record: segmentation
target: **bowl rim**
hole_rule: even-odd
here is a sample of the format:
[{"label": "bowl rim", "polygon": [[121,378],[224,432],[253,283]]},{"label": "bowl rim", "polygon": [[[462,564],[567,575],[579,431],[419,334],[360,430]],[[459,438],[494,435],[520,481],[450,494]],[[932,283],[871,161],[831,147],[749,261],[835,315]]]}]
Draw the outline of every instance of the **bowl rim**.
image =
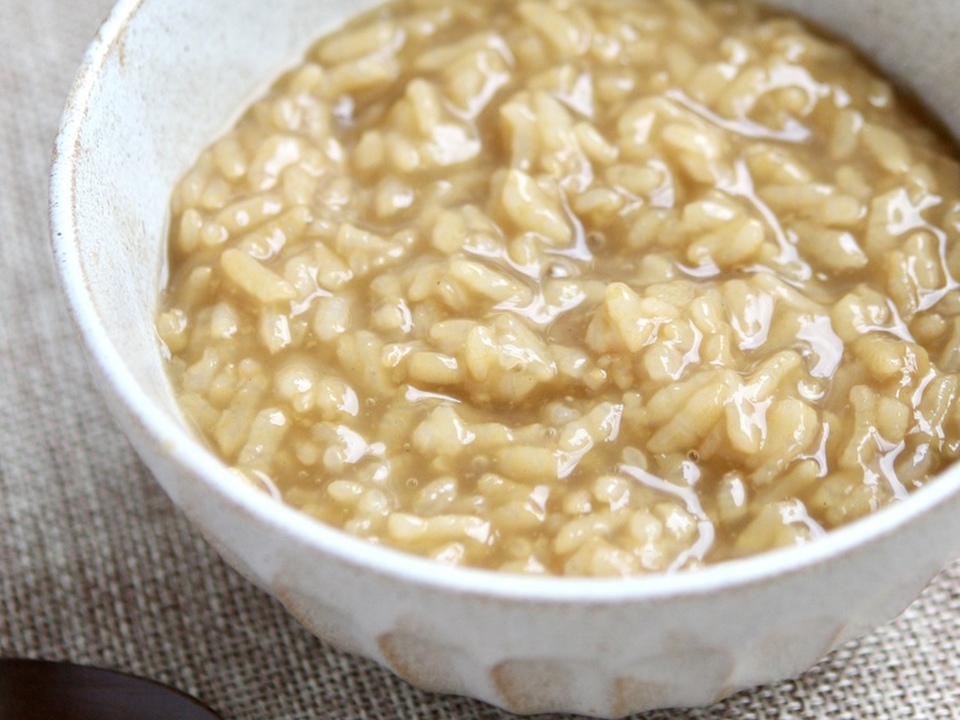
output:
[{"label": "bowl rim", "polygon": [[960,493],[960,462],[949,466],[906,499],[807,543],[681,572],[607,578],[532,576],[471,568],[451,567],[389,547],[373,544],[326,525],[240,481],[198,439],[148,398],[110,338],[83,268],[76,177],[81,162],[77,150],[101,71],[121,40],[124,32],[149,0],[118,0],[87,50],[66,102],[55,142],[49,189],[49,220],[58,284],[101,391],[118,404],[109,404],[115,416],[120,408],[134,418],[153,447],[169,455],[177,469],[190,477],[189,482],[202,482],[260,523],[342,563],[436,590],[523,603],[578,603],[605,604],[648,601],[683,596],[696,596],[747,587],[781,576],[797,574],[883,538],[912,523]]}]

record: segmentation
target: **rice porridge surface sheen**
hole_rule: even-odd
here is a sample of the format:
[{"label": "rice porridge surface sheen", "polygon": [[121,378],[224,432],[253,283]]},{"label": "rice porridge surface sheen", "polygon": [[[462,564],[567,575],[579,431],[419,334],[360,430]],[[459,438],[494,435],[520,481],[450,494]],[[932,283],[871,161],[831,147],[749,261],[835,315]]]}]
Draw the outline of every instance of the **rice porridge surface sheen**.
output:
[{"label": "rice porridge surface sheen", "polygon": [[239,477],[345,532],[451,564],[556,575],[624,575],[691,568],[808,540],[905,497],[960,454],[960,241],[960,167],[944,134],[849,49],[813,33],[798,21],[746,2],[675,0],[397,0],[325,37],[198,160],[173,193],[169,284],[161,301],[158,331],[184,414]]}]

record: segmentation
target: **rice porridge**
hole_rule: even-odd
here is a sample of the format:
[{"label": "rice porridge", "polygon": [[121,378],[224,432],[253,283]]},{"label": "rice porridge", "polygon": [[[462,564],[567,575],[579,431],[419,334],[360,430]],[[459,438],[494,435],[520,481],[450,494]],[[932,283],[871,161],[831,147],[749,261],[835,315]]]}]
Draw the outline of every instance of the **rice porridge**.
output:
[{"label": "rice porridge", "polygon": [[514,572],[585,576],[625,575],[686,569],[807,541],[907,496],[960,454],[960,242],[960,172],[950,140],[849,48],[816,34],[797,20],[747,2],[675,0],[394,0],[325,37],[197,161],[173,192],[169,279],[156,325],[185,417],[241,479],[348,533],[447,563]]}]

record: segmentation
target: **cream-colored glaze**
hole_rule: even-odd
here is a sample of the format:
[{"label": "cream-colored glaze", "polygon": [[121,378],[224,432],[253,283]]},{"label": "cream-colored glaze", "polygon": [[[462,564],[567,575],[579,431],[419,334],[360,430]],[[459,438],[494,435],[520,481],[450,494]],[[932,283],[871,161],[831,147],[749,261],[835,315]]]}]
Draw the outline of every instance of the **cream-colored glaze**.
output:
[{"label": "cream-colored glaze", "polygon": [[[422,688],[471,695],[518,712],[570,711],[613,718],[653,707],[707,704],[739,689],[796,675],[839,644],[897,615],[947,561],[960,554],[960,470],[953,468],[902,503],[808,545],[685,574],[618,580],[533,578],[451,569],[364,543],[316,523],[238,481],[197,442],[179,415],[162,366],[154,331],[155,300],[161,283],[169,190],[198,152],[232,121],[222,108],[240,108],[324,30],[371,1],[346,6],[327,0],[234,1],[121,0],[91,46],[66,107],[51,180],[51,219],[55,252],[64,290],[95,375],[122,428],[170,496],[230,563],[281,600],[309,629],[343,648],[378,660]],[[956,133],[960,133],[960,42],[960,5],[948,0],[909,4],[886,0],[785,0],[776,4],[800,10],[828,28],[854,38],[884,69],[913,86]]]}]

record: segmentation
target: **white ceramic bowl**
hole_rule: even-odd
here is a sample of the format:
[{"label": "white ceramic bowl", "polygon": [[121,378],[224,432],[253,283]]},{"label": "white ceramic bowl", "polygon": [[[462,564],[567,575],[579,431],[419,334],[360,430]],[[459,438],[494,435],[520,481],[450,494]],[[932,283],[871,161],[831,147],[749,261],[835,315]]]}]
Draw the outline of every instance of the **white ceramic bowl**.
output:
[{"label": "white ceramic bowl", "polygon": [[[202,148],[227,127],[237,111],[285,67],[297,60],[311,39],[371,1],[345,3],[332,0],[121,0],[90,48],[66,108],[53,166],[51,215],[55,253],[66,295],[94,372],[119,423],[170,496],[227,560],[276,597],[311,631],[346,650],[374,658],[419,687],[477,697],[517,712],[570,711],[610,717],[661,706],[707,704],[741,688],[797,675],[837,645],[897,615],[946,562],[960,553],[960,469],[954,468],[904,502],[809,545],[680,575],[618,580],[541,579],[450,569],[369,545],[322,526],[239,482],[192,435],[180,416],[162,367],[153,318],[160,284],[170,189]],[[910,4],[894,0],[782,0],[829,28],[853,38],[884,68],[915,88],[956,133],[960,128],[960,47],[952,37],[960,22],[960,2],[936,0]]]}]

